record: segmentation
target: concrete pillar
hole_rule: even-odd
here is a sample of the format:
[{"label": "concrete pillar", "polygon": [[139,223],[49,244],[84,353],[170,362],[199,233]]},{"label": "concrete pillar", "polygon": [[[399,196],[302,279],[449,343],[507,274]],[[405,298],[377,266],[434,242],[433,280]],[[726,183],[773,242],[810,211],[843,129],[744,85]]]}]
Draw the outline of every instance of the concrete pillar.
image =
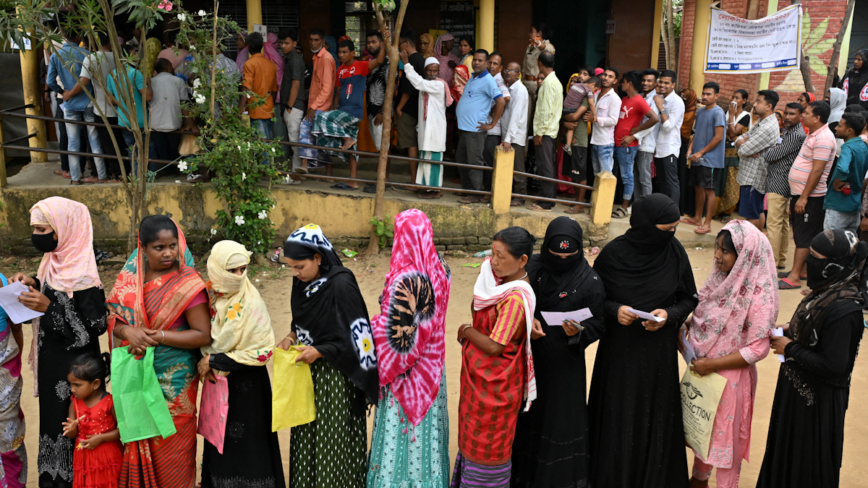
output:
[{"label": "concrete pillar", "polygon": [[610,172],[605,171],[595,175],[594,185],[594,189],[591,200],[591,221],[596,226],[606,225],[610,222],[614,204],[617,181],[616,177]]},{"label": "concrete pillar", "polygon": [[649,66],[654,69],[657,69],[661,38],[661,22],[663,14],[663,0],[655,0],[654,16],[653,23],[651,45],[651,54]]},{"label": "concrete pillar", "polygon": [[695,5],[694,29],[692,42],[691,61],[689,75],[689,88],[693,89],[697,94],[701,93],[704,82],[704,72],[708,31],[710,24],[710,14],[711,0],[696,0]]},{"label": "concrete pillar", "polygon": [[505,152],[501,146],[497,146],[494,159],[494,169],[492,177],[492,189],[491,206],[495,214],[507,214],[510,210],[514,165],[515,151]]},{"label": "concrete pillar", "polygon": [[495,0],[479,0],[479,24],[477,44],[477,49],[484,49],[490,52],[495,51],[494,40],[495,14]]},{"label": "concrete pillar", "polygon": [[[20,50],[20,58],[24,100],[24,104],[33,104],[32,108],[25,109],[28,115],[43,116],[42,95],[41,87],[43,82],[41,79],[38,52],[39,46],[32,41],[30,50]],[[38,134],[28,140],[30,147],[46,149],[46,131],[44,121],[33,119],[26,119],[28,133]],[[46,162],[46,152],[31,152],[31,161],[38,162]],[[31,31],[31,40],[33,34]]]},{"label": "concrete pillar", "polygon": [[252,32],[254,24],[263,24],[262,7],[261,0],[246,0],[247,26],[248,32]]}]

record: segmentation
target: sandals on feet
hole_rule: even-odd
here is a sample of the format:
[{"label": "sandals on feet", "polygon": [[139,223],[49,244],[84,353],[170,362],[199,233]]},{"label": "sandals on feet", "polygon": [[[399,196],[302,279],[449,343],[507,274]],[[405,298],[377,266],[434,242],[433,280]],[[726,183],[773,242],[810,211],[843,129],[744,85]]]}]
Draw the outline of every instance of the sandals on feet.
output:
[{"label": "sandals on feet", "polygon": [[802,285],[797,285],[793,283],[786,278],[784,278],[778,281],[778,290],[789,290],[800,289]]},{"label": "sandals on feet", "polygon": [[625,218],[628,214],[626,210],[622,207],[619,207],[613,211],[611,216],[614,218],[621,219]]},{"label": "sandals on feet", "polygon": [[535,211],[549,212],[552,210],[549,208],[544,208],[537,204],[532,204],[526,207],[526,208],[530,210]]}]

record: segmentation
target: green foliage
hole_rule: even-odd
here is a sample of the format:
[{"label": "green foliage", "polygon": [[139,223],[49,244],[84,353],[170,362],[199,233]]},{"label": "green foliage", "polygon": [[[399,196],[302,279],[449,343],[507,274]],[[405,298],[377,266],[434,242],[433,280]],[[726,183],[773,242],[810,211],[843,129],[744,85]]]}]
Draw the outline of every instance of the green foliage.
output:
[{"label": "green foliage", "polygon": [[[283,154],[278,143],[263,141],[256,130],[240,112],[238,87],[239,75],[235,70],[220,68],[219,60],[226,61],[219,53],[216,59],[211,52],[214,47],[214,12],[199,11],[198,14],[179,12],[178,18],[181,24],[177,39],[178,44],[189,45],[193,60],[184,68],[188,77],[193,80],[193,99],[185,103],[184,108],[201,121],[198,144],[202,151],[199,155],[189,158],[178,167],[183,171],[192,171],[203,167],[213,171],[211,186],[224,205],[216,214],[217,226],[224,237],[241,243],[253,252],[266,253],[270,248],[275,236],[274,226],[267,213],[276,205],[268,185],[261,184],[263,180],[276,180],[284,164],[277,165],[276,157]],[[217,33],[233,33],[242,30],[233,22],[218,16],[216,26]],[[248,106],[252,108],[262,104],[262,99],[251,99]],[[218,34],[217,47],[218,54],[223,48],[222,38]],[[215,60],[219,61],[217,70],[212,75]],[[212,113],[212,99],[215,107]]]},{"label": "green foliage", "polygon": [[386,245],[387,238],[392,238],[394,235],[394,225],[390,223],[387,223],[383,220],[372,217],[369,222],[370,225],[374,227],[375,234],[378,236],[379,244],[379,248],[384,248]]}]

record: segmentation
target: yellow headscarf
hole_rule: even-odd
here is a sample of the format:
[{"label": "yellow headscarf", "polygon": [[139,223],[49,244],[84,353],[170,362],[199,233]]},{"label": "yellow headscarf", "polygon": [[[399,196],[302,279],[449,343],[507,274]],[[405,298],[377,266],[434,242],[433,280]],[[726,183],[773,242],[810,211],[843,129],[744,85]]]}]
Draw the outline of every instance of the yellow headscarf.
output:
[{"label": "yellow headscarf", "polygon": [[217,243],[212,249],[207,264],[207,269],[211,284],[211,300],[213,311],[211,322],[212,344],[202,348],[203,355],[223,353],[238,363],[253,366],[264,366],[272,356],[275,345],[275,338],[266,306],[257,289],[250,283],[246,272],[240,276],[227,271],[249,264],[250,254],[242,244],[228,240]]}]

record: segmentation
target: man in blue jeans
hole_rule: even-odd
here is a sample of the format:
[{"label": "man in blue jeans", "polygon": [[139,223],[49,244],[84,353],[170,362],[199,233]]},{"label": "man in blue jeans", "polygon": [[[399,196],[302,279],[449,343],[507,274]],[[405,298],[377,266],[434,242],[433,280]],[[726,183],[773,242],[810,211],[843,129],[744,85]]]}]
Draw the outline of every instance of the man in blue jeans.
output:
[{"label": "man in blue jeans", "polygon": [[614,162],[613,155],[615,143],[614,129],[619,119],[621,101],[614,89],[614,85],[618,77],[619,73],[615,68],[607,67],[600,76],[601,88],[595,99],[596,113],[596,119],[588,110],[583,117],[584,122],[593,122],[591,138],[591,160],[594,173],[609,172],[613,170]]},{"label": "man in blue jeans", "polygon": [[[614,131],[614,138],[617,145],[614,150],[614,159],[620,170],[623,183],[623,195],[622,206],[614,210],[612,214],[612,218],[623,218],[627,216],[629,203],[633,198],[634,182],[633,173],[634,161],[639,148],[639,142],[632,134],[645,130],[657,124],[658,116],[649,106],[639,91],[642,83],[641,73],[637,71],[630,71],[624,74],[621,83],[621,90],[626,93],[621,102],[619,119]],[[647,117],[646,122],[641,121]]]},{"label": "man in blue jeans", "polygon": [[[65,33],[65,44],[50,57],[46,81],[49,87],[55,92],[63,95],[62,109],[65,121],[95,121],[93,106],[87,93],[83,90],[72,91],[77,84],[77,80],[81,72],[83,61],[87,53],[84,49],[78,47],[81,38],[76,34]],[[92,177],[82,179],[81,162],[81,156],[69,154],[69,171],[72,185],[80,185],[84,183],[107,182],[106,168],[103,158],[99,157],[94,158],[98,173],[98,180]],[[82,150],[80,125],[72,123],[65,123],[68,140],[68,152],[78,152]],[[87,134],[92,151],[97,154],[102,154],[100,140],[95,126],[87,126]],[[62,86],[57,82],[59,76]]]}]

